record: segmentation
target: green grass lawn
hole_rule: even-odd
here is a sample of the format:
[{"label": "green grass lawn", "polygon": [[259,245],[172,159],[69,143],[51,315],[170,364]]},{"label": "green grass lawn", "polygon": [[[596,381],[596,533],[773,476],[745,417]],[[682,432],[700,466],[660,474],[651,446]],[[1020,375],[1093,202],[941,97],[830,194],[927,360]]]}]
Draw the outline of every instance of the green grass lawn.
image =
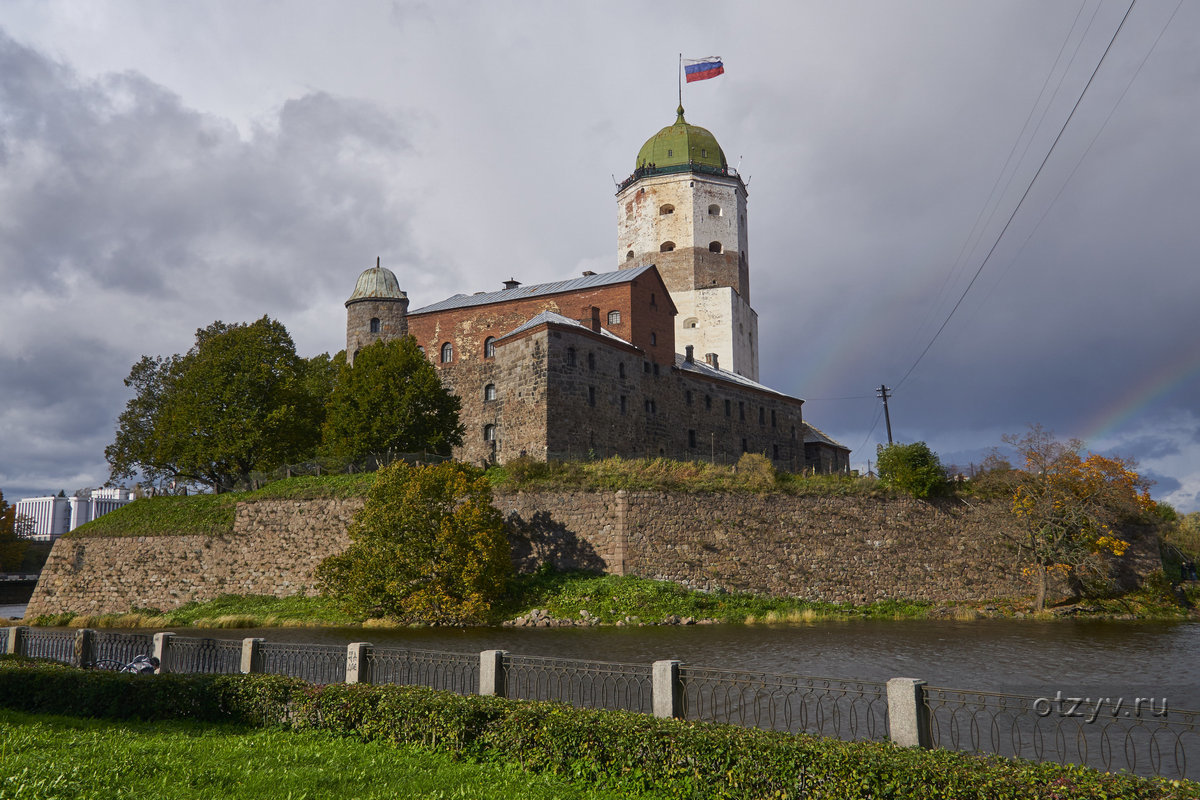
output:
[{"label": "green grass lawn", "polygon": [[510,763],[472,763],[413,748],[399,748],[318,733],[179,722],[126,722],[32,715],[0,709],[0,800],[110,800],[116,798],[200,798],[207,800],[266,798],[273,800],[332,798],[421,798],[455,800],[534,798],[598,799],[624,797],[657,797],[623,791],[604,791],[551,776],[533,775]]}]

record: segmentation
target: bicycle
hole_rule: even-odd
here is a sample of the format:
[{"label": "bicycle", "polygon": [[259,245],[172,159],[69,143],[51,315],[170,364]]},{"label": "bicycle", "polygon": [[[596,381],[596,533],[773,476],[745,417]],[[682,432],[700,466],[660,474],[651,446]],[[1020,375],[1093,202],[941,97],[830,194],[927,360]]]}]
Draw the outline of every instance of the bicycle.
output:
[{"label": "bicycle", "polygon": [[89,663],[85,668],[133,674],[155,674],[160,664],[156,657],[144,655],[138,655],[131,661],[126,663],[117,659],[102,659]]}]

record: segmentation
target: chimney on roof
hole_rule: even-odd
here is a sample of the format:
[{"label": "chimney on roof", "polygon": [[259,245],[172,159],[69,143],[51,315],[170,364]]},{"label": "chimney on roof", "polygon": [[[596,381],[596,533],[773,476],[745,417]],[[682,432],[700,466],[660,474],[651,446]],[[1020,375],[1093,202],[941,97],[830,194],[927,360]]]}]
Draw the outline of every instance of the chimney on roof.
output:
[{"label": "chimney on roof", "polygon": [[594,332],[599,333],[601,329],[600,318],[600,308],[593,306],[584,306],[581,311],[580,321],[583,326],[588,328]]},{"label": "chimney on roof", "polygon": [[685,362],[691,364],[689,363],[694,363],[694,346],[689,344],[685,348]]},{"label": "chimney on roof", "polygon": [[586,270],[582,272],[582,276],[586,277],[593,276],[597,274],[593,271],[589,270]]},{"label": "chimney on roof", "polygon": [[521,282],[514,279],[515,278],[511,278],[503,282],[504,288],[507,290],[514,289],[520,286]]},{"label": "chimney on roof", "polygon": [[708,365],[715,369],[719,369],[718,360],[718,354],[714,353],[705,353],[705,360]]}]

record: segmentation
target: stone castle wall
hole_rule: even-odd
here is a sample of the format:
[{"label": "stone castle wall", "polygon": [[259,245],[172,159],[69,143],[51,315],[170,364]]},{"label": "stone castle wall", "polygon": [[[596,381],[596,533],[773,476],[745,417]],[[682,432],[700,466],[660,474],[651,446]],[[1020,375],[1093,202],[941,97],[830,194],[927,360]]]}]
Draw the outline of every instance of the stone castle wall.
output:
[{"label": "stone castle wall", "polygon": [[[1029,596],[1031,586],[1021,575],[1006,534],[1017,534],[1003,504],[932,504],[896,499],[568,491],[501,494],[494,501],[508,521],[515,565],[526,570],[546,561],[561,569],[576,568],[670,580],[697,589],[747,591],[822,600],[860,603],[891,599],[910,599],[934,602],[974,601]],[[234,532],[224,536],[173,535],[115,538],[69,538],[56,541],[27,613],[123,613],[135,607],[167,609],[229,593],[275,595],[316,594],[312,573],[321,560],[348,545],[347,528],[362,500],[326,501],[264,501],[239,504]],[[1138,540],[1124,561],[1127,573],[1144,575],[1159,565],[1152,539]]]}]

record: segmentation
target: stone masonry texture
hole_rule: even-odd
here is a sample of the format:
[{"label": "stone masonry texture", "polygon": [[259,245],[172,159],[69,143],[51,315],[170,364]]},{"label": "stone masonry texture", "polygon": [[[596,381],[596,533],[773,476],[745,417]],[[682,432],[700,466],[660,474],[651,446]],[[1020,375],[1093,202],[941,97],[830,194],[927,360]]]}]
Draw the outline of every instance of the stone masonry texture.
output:
[{"label": "stone masonry texture", "polygon": [[[933,504],[903,499],[571,491],[501,493],[494,501],[509,522],[514,564],[523,571],[548,562],[561,569],[577,568],[672,581],[694,589],[744,591],[826,601],[861,603],[892,599],[944,602],[994,600],[1030,596],[1031,586],[1021,573],[1007,535],[1018,532],[1003,503]],[[136,607],[170,609],[192,600],[209,600],[224,594],[315,595],[313,572],[322,559],[348,546],[347,529],[362,500],[262,501],[239,504],[233,534],[222,536],[193,535],[113,538],[69,538],[57,540],[27,611],[31,615],[65,612],[92,614],[124,612]],[[1136,539],[1121,568],[1134,579],[1159,567],[1153,538],[1147,535]]]}]

